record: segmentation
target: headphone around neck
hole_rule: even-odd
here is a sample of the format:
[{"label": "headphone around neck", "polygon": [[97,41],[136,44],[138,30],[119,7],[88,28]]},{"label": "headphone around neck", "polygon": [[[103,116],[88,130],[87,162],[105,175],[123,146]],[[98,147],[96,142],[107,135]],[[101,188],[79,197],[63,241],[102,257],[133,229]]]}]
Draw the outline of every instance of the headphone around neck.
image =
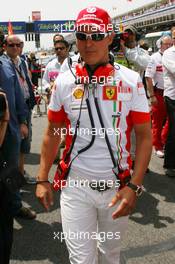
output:
[{"label": "headphone around neck", "polygon": [[107,64],[101,64],[99,65],[93,70],[86,64],[82,66],[81,64],[77,64],[76,67],[76,78],[78,81],[77,83],[81,84],[90,83],[104,83],[106,79],[114,74],[114,66],[113,66],[109,63],[105,63]]}]

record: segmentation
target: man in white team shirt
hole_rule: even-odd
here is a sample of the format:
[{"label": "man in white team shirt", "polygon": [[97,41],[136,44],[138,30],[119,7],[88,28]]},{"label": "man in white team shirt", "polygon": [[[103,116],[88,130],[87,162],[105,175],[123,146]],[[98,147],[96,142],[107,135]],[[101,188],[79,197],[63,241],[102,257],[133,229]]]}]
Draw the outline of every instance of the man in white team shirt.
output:
[{"label": "man in white team shirt", "polygon": [[[56,82],[56,86],[53,91],[48,113],[48,127],[45,134],[42,148],[40,168],[37,177],[37,183],[36,195],[47,210],[53,203],[52,188],[48,180],[48,174],[55,156],[60,139],[60,135],[54,131],[60,131],[65,122],[70,124],[74,129],[78,118],[80,122],[79,128],[71,156],[73,160],[67,181],[67,186],[61,190],[61,214],[64,234],[69,253],[70,263],[91,264],[99,263],[104,264],[113,264],[119,263],[121,240],[127,225],[128,216],[135,206],[137,195],[142,192],[142,185],[144,174],[150,159],[151,151],[151,135],[149,110],[145,92],[138,73],[116,64],[115,68],[109,64],[108,49],[113,39],[113,33],[111,27],[111,19],[106,11],[97,7],[89,7],[80,12],[76,21],[76,30],[77,46],[84,63],[78,67],[76,72],[67,71],[59,76]],[[100,132],[101,126],[94,99],[98,101],[99,107],[106,130],[110,132],[108,136],[113,155],[120,169],[124,172],[129,171],[131,167],[129,150],[130,146],[130,132],[133,126],[136,133],[137,142],[135,168],[131,179],[126,186],[119,190],[116,176],[112,170],[113,166],[105,138]],[[90,85],[87,80],[83,83],[84,77],[95,78],[99,81]],[[99,84],[101,75],[108,79],[105,84]],[[88,145],[88,149],[77,156],[77,152]],[[105,181],[105,188],[100,188],[99,181]],[[69,180],[74,180],[75,186],[69,185]],[[111,186],[107,186],[109,181],[113,182]],[[92,128],[96,128],[96,133],[92,132]],[[92,187],[92,181],[98,185]],[[82,186],[83,180],[88,183]],[[97,255],[97,244],[100,252]],[[95,133],[94,142],[92,139]],[[89,104],[91,109],[90,116]],[[83,133],[86,129],[87,134]],[[82,82],[79,81],[82,76]]]},{"label": "man in white team shirt", "polygon": [[44,74],[42,80],[42,84],[44,88],[44,90],[49,89],[51,89],[50,88],[57,77],[60,71],[61,66],[66,58],[68,57],[69,47],[69,46],[68,42],[63,39],[64,40],[56,40],[54,43],[54,49],[56,54],[56,58],[52,59],[47,65],[45,69]]},{"label": "man in white team shirt", "polygon": [[165,146],[165,150],[164,167],[166,170],[166,175],[170,177],[175,177],[175,27],[172,27],[171,31],[172,35],[173,42],[173,46],[166,50],[163,55],[162,61],[164,68],[164,97],[166,105],[168,117],[169,119],[169,127],[167,140]]},{"label": "man in white team shirt", "polygon": [[149,92],[151,105],[152,115],[152,125],[153,141],[153,145],[155,149],[155,153],[158,157],[163,158],[164,156],[164,151],[163,151],[167,136],[168,124],[168,122],[166,122],[167,118],[167,114],[163,96],[164,89],[163,72],[162,60],[162,56],[165,50],[169,48],[172,44],[172,40],[170,36],[162,36],[158,41],[158,46],[159,50],[151,56],[151,60],[148,65],[145,74],[147,86],[147,88]]}]

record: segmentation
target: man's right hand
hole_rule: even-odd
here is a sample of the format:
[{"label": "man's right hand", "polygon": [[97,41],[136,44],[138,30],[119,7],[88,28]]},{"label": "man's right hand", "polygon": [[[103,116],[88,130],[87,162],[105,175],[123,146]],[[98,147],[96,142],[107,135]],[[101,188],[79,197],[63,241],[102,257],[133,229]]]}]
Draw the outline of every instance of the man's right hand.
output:
[{"label": "man's right hand", "polygon": [[53,206],[53,195],[52,188],[50,183],[44,182],[46,183],[38,183],[36,189],[36,196],[47,211],[48,211],[51,206]]}]

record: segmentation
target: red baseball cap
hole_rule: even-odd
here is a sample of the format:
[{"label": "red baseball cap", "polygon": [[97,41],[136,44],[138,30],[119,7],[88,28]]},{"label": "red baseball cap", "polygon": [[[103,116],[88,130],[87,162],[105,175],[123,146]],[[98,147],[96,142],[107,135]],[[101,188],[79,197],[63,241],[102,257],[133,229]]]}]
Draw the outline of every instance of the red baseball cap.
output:
[{"label": "red baseball cap", "polygon": [[77,31],[77,28],[83,28],[83,26],[88,26],[86,25],[92,26],[92,30],[94,27],[94,31],[98,30],[97,29],[103,32],[106,32],[113,31],[113,27],[110,16],[109,15],[104,9],[99,8],[95,6],[90,6],[80,11],[76,20],[76,24],[75,25]]}]

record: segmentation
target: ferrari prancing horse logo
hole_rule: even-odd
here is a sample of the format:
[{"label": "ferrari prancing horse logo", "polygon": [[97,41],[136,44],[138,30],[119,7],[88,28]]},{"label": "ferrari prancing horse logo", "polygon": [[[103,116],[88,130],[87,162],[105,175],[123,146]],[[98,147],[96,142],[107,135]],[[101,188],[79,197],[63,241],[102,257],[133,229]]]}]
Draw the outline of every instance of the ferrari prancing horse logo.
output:
[{"label": "ferrari prancing horse logo", "polygon": [[104,86],[103,89],[103,100],[117,100],[117,87],[115,86]]}]

